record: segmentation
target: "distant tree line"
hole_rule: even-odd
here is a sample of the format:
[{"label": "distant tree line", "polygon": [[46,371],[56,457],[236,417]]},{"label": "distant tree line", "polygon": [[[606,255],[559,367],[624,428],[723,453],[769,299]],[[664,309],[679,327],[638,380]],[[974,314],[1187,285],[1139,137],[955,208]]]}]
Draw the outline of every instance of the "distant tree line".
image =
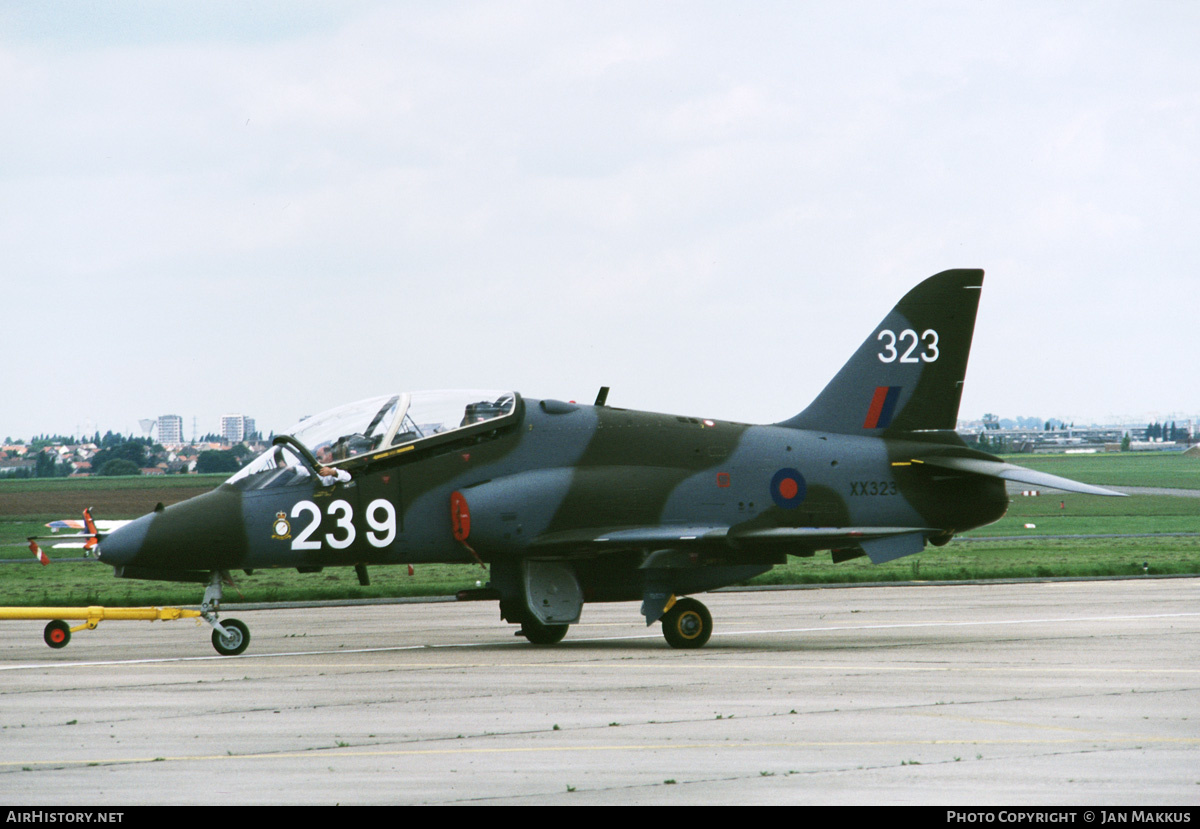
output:
[{"label": "distant tree line", "polygon": [[240,469],[245,463],[251,452],[244,444],[239,444],[228,450],[207,450],[200,453],[197,458],[196,472],[200,474],[221,473],[232,473]]},{"label": "distant tree line", "polygon": [[1146,440],[1179,441],[1185,441],[1188,437],[1187,429],[1177,427],[1176,422],[1172,421],[1169,425],[1165,423],[1153,423],[1148,426],[1146,430]]},{"label": "distant tree line", "polygon": [[141,469],[159,463],[159,456],[166,452],[161,445],[154,444],[149,438],[134,438],[122,439],[118,436],[113,437],[111,432],[101,441],[101,447],[91,460],[92,468],[98,476],[134,475],[141,474]]}]

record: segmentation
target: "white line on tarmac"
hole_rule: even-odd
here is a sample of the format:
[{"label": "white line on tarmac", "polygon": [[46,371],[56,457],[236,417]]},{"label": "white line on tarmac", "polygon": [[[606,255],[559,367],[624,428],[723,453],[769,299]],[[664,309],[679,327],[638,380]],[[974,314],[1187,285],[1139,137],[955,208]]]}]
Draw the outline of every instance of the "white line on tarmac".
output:
[{"label": "white line on tarmac", "polygon": [[[727,636],[803,634],[875,630],[1023,625],[1156,620],[1200,617],[1200,612],[1177,613],[998,620],[917,622],[752,630],[743,629],[720,632],[714,632],[713,636]],[[527,647],[526,642],[504,642],[425,644],[371,648],[315,650],[229,656],[170,657],[78,662],[61,662],[0,665],[0,671],[39,670],[58,668],[109,667],[107,666],[274,658],[397,652],[457,648],[518,646]],[[658,633],[601,637],[572,638],[564,644],[591,642],[614,642],[660,638]]]}]

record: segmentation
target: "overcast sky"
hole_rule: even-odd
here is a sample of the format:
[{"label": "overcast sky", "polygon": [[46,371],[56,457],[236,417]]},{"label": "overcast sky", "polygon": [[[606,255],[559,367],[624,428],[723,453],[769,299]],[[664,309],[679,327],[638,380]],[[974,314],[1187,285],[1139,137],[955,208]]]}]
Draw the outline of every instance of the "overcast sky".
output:
[{"label": "overcast sky", "polygon": [[1200,4],[1192,2],[512,2],[7,2],[0,6],[0,241],[4,346],[0,363],[0,436],[137,430],[137,419],[171,413],[209,433],[224,412],[251,415],[265,433],[329,406],[395,390],[482,387],[591,402],[599,385],[611,385],[611,405],[752,422],[781,421],[804,408],[908,288],[947,267],[982,267],[987,273],[960,417],[1027,415],[1085,422],[1200,414],[1194,359],[1200,303]]}]

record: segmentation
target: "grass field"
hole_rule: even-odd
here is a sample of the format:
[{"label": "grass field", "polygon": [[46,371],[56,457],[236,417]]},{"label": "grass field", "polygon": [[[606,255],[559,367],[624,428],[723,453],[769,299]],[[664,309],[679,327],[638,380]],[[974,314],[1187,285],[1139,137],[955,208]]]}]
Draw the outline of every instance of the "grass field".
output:
[{"label": "grass field", "polygon": [[[1108,498],[1047,492],[1037,497],[1014,496],[1008,515],[996,524],[968,533],[942,548],[929,547],[921,554],[878,566],[862,558],[834,565],[826,553],[807,559],[790,559],[753,583],[848,583],[899,580],[948,580],[1000,578],[1200,573],[1200,498],[1160,495]],[[149,510],[158,500],[168,504],[213,488],[222,478],[171,477],[72,481],[0,481],[0,557],[28,563],[0,565],[0,605],[88,605],[196,604],[202,592],[201,586],[113,579],[110,568],[98,564],[59,562],[43,568],[34,563],[24,538],[45,532],[45,521],[78,515],[83,506],[93,506],[98,518],[130,518]],[[411,577],[405,567],[371,567],[371,585],[363,588],[350,568],[329,568],[318,574],[299,574],[292,570],[259,571],[251,576],[237,575],[239,586],[226,592],[226,601],[308,600],[451,594],[487,581],[487,573],[477,565],[417,565]],[[1176,454],[1124,455],[1015,457],[1009,460],[1037,469],[1100,485],[1200,489],[1200,462]],[[1049,536],[1158,534],[1149,538],[1054,538]],[[78,555],[77,551],[51,550],[52,558]],[[1173,536],[1169,533],[1197,533],[1192,536]]]},{"label": "grass field", "polygon": [[178,475],[174,476],[139,476],[124,478],[0,480],[0,521],[15,519],[31,519],[45,521],[63,518],[80,518],[83,509],[91,507],[95,518],[104,519],[134,518],[152,510],[160,500],[167,506],[213,489],[228,476],[222,475]]},{"label": "grass field", "polygon": [[1181,453],[1126,452],[1094,455],[1020,455],[1004,456],[1005,460],[1032,469],[1071,478],[1086,483],[1098,485],[1200,489],[1200,459],[1185,456]]}]

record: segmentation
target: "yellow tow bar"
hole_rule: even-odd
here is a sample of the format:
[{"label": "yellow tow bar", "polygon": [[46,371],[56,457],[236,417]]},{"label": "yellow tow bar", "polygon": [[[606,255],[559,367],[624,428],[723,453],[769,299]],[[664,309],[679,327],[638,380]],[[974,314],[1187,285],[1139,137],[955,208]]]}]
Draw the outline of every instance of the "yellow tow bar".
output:
[{"label": "yellow tow bar", "polygon": [[[32,620],[49,619],[44,631],[44,639],[47,645],[56,649],[64,647],[69,643],[72,633],[86,629],[95,629],[102,620],[144,620],[151,621],[201,617],[201,611],[170,607],[107,608],[100,606],[83,607],[0,607],[0,619]],[[66,619],[79,620],[84,623],[73,627],[65,623]]]}]

